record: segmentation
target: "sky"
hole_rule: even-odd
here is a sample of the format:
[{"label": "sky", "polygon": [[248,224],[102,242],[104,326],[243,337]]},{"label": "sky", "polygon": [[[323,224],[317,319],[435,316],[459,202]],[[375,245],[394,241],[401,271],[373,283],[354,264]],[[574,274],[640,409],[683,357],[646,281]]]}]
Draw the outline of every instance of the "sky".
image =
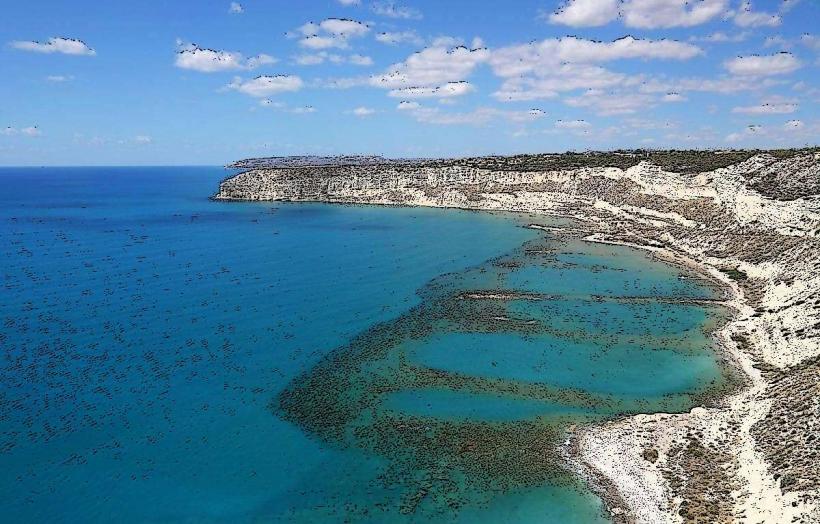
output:
[{"label": "sky", "polygon": [[0,165],[221,165],[247,156],[377,154],[393,157],[438,157],[637,148],[768,148],[818,145],[820,127],[820,0],[403,0],[399,2],[360,0],[141,1],[4,1],[0,40]]}]

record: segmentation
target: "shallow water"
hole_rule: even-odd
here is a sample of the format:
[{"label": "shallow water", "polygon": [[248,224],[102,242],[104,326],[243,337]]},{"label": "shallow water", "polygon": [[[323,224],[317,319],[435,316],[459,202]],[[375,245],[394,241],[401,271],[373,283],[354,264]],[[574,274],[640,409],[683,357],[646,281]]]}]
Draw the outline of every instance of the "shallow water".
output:
[{"label": "shallow water", "polygon": [[[0,169],[0,251],[3,257],[0,314],[0,457],[2,502],[12,521],[143,521],[604,522],[600,501],[566,472],[553,452],[567,425],[624,413],[683,410],[728,383],[704,330],[719,320],[720,310],[667,299],[713,297],[712,289],[631,249],[550,239],[522,227],[518,217],[449,210],[334,206],[317,204],[227,204],[207,201],[225,171],[215,168]],[[510,299],[467,297],[475,290],[531,293]]]}]

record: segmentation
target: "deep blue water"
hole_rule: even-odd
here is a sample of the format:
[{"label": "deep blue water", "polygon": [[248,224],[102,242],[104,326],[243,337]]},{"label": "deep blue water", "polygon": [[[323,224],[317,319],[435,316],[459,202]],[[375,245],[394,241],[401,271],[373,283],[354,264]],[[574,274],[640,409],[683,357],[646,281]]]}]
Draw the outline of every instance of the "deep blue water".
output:
[{"label": "deep blue water", "polygon": [[[564,423],[640,411],[688,409],[695,395],[720,386],[724,377],[704,330],[716,320],[713,309],[654,300],[659,297],[712,297],[713,290],[630,249],[545,239],[514,216],[447,210],[295,204],[216,203],[207,199],[227,172],[218,168],[0,168],[0,254],[3,260],[0,317],[0,497],[8,522],[389,522],[605,522],[600,501],[577,480],[511,479],[498,471],[479,476],[471,467],[473,446],[454,454],[432,452],[416,440],[367,439],[368,430],[407,420],[441,422],[441,431],[463,431],[466,421],[513,429],[522,421],[560,429]],[[460,304],[454,292],[495,288],[549,294],[553,300],[508,300],[486,326],[447,318],[436,305]],[[288,391],[331,392],[340,372],[357,379],[355,391],[332,400],[335,406],[356,406],[341,435],[330,437],[303,395],[289,404],[281,396]],[[368,346],[373,330],[402,330],[407,325],[422,327],[377,348]],[[407,369],[437,371],[436,380],[407,382]],[[543,259],[521,246],[546,243],[553,252]],[[427,469],[452,478],[439,487]],[[565,398],[564,389],[585,395],[583,402]],[[419,474],[422,496],[409,473],[408,464]],[[517,318],[526,319],[515,329],[506,326]]]}]

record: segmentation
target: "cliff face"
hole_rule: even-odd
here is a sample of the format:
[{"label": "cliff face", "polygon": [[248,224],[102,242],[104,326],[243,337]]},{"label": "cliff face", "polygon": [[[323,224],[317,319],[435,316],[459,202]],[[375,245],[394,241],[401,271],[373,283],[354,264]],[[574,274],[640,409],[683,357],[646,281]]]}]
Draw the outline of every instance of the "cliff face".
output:
[{"label": "cliff face", "polygon": [[734,164],[707,171],[675,173],[636,157],[622,167],[586,167],[556,170],[520,169],[498,157],[489,162],[464,162],[253,169],[223,181],[215,200],[313,201],[468,208],[548,213],[575,216],[590,239],[647,246],[661,254],[695,262],[734,288],[736,316],[718,335],[719,341],[749,376],[750,386],[730,398],[719,408],[699,408],[685,415],[649,415],[630,418],[586,430],[578,439],[582,461],[612,482],[626,504],[624,519],[652,522],[703,521],[820,522],[820,422],[820,374],[820,154],[812,151],[790,156],[758,154]]}]

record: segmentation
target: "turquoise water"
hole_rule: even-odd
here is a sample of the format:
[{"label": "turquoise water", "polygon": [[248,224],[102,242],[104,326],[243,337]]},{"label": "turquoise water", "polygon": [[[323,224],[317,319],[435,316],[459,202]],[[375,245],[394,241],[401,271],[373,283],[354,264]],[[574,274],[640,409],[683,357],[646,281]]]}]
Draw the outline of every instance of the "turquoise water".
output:
[{"label": "turquoise water", "polygon": [[[569,424],[634,412],[687,409],[729,382],[703,331],[719,320],[720,310],[668,299],[714,297],[714,290],[630,249],[551,239],[521,226],[519,217],[450,210],[334,206],[317,204],[227,204],[207,201],[226,171],[216,168],[52,168],[48,169],[0,169],[0,249],[3,258],[0,309],[0,491],[6,520],[14,522],[606,522],[600,501],[565,470],[553,450]],[[508,299],[469,298],[476,289],[539,294]]]}]

